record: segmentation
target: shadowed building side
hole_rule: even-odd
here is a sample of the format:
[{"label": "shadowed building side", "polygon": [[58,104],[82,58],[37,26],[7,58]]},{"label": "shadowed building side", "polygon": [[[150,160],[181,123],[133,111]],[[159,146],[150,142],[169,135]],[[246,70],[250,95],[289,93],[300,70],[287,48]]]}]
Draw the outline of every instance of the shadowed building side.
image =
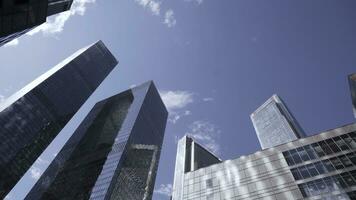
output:
[{"label": "shadowed building side", "polygon": [[56,14],[69,10],[72,4],[73,0],[2,0],[0,3],[0,46],[24,34],[45,22],[47,17]]},{"label": "shadowed building side", "polygon": [[153,191],[168,113],[152,81],[131,89],[97,103],[68,141],[26,197],[26,199],[93,199],[118,200],[137,199],[148,200],[152,199]]},{"label": "shadowed building side", "polygon": [[6,194],[10,191],[30,167],[57,135],[112,70],[117,65],[117,61],[101,41],[96,43],[78,51],[7,99],[0,106],[0,192],[0,198],[4,198]]}]

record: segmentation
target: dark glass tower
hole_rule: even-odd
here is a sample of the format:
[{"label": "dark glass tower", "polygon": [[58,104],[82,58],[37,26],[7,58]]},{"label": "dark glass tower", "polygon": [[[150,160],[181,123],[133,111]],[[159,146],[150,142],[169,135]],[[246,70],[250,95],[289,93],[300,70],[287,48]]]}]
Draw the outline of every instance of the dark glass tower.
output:
[{"label": "dark glass tower", "polygon": [[354,74],[349,75],[349,82],[351,94],[353,107],[353,110],[355,118],[356,118],[356,73]]},{"label": "dark glass tower", "polygon": [[274,95],[270,98],[261,106],[254,112],[250,116],[262,149],[270,148],[301,138],[305,136],[304,132],[297,121],[289,111],[283,101],[276,95]]},{"label": "dark glass tower", "polygon": [[38,199],[48,200],[55,199],[78,199],[83,200],[87,199],[104,200],[147,200],[152,199],[153,190],[168,113],[152,81],[126,91],[97,103],[68,141],[26,197],[27,200]]},{"label": "dark glass tower", "polygon": [[88,98],[117,64],[117,61],[101,41],[82,49],[77,52],[29,84],[5,101],[0,107],[0,199],[4,198],[5,196],[12,188],[57,135]]},{"label": "dark glass tower", "polygon": [[30,30],[41,24],[46,22],[47,15],[48,16],[69,10],[73,1],[74,0],[0,0],[0,46],[24,34]]}]

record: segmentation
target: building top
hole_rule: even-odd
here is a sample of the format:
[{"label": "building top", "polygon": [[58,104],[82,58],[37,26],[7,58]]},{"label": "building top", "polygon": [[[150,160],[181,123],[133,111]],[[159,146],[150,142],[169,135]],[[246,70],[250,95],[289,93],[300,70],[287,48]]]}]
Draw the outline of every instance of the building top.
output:
[{"label": "building top", "polygon": [[298,123],[293,116],[289,111],[287,107],[281,99],[275,94],[265,102],[250,115],[250,117],[254,127],[262,149],[268,148],[288,142],[301,138],[305,136],[304,132]]},{"label": "building top", "polygon": [[3,102],[0,105],[0,112],[7,108],[7,107],[11,105],[33,89],[41,83],[50,77],[58,71],[68,64],[76,61],[74,60],[84,52],[91,48],[93,48],[96,46],[100,46],[103,51],[109,55],[110,55],[112,60],[117,63],[118,62],[116,59],[106,47],[102,41],[98,41],[90,45],[79,50],[59,63],[55,66],[49,70],[21,89],[12,95]]},{"label": "building top", "polygon": [[70,10],[71,6],[73,2],[73,0],[48,0],[48,3],[47,16],[49,16],[60,13],[66,11]]}]

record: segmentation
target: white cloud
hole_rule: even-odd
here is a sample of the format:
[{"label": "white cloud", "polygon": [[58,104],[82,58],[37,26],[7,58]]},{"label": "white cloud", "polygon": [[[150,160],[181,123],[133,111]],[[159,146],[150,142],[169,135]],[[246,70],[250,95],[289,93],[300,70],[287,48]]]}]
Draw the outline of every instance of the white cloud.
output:
[{"label": "white cloud", "polygon": [[185,134],[192,137],[207,148],[214,153],[219,153],[220,151],[220,146],[218,143],[219,137],[220,139],[221,130],[215,125],[209,122],[200,120],[193,122],[189,127],[189,131]]},{"label": "white cloud", "polygon": [[194,94],[190,92],[177,90],[178,91],[164,91],[160,92],[162,99],[168,110],[170,111],[183,108],[187,106],[189,104],[194,102],[193,96]]},{"label": "white cloud", "polygon": [[158,194],[164,195],[170,197],[172,193],[172,184],[161,184],[159,189],[155,190],[154,192]]},{"label": "white cloud", "polygon": [[30,168],[30,172],[31,178],[32,178],[36,180],[38,180],[42,174],[42,170],[40,168],[36,167],[32,167]]},{"label": "white cloud", "polygon": [[195,2],[199,5],[203,3],[203,0],[184,0],[187,2]]},{"label": "white cloud", "polygon": [[170,27],[174,27],[175,26],[177,22],[174,15],[174,11],[171,9],[170,9],[166,11],[164,19],[164,24],[166,24],[170,29]]},{"label": "white cloud", "polygon": [[181,91],[177,90],[179,91],[164,91],[160,92],[160,94],[165,105],[169,112],[169,116],[168,121],[174,124],[178,121],[181,117],[191,115],[191,111],[187,110],[183,111],[180,110],[184,108],[188,105],[194,102],[193,98],[194,94],[190,92],[186,91]]},{"label": "white cloud", "polygon": [[29,35],[33,35],[37,33],[41,32],[45,35],[50,35],[57,34],[63,31],[64,26],[66,22],[71,16],[78,15],[83,16],[85,13],[87,8],[87,4],[96,2],[96,0],[74,0],[74,1],[70,10],[71,11],[64,12],[53,16],[48,18],[47,22],[37,27],[31,31],[26,34]]},{"label": "white cloud", "polygon": [[207,102],[210,101],[214,101],[214,98],[210,97],[205,97],[207,98],[203,98],[203,101]]},{"label": "white cloud", "polygon": [[5,44],[4,47],[13,47],[18,45],[19,43],[19,39],[13,39],[13,40]]},{"label": "white cloud", "polygon": [[154,15],[160,15],[160,10],[161,2],[156,1],[152,0],[136,0],[134,1],[143,7],[146,8],[148,8],[150,12]]}]

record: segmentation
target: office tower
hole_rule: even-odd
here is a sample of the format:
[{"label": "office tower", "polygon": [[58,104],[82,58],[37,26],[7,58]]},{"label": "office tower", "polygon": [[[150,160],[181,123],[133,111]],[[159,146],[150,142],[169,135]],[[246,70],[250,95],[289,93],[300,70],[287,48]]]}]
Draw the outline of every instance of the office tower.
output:
[{"label": "office tower", "polygon": [[176,164],[174,178],[174,188],[172,196],[173,199],[182,199],[183,186],[184,180],[184,173],[191,172],[196,170],[202,168],[212,165],[212,164],[221,163],[221,160],[206,149],[204,148],[191,138],[192,137],[185,136],[178,142],[177,155],[176,160]]},{"label": "office tower", "polygon": [[53,161],[26,197],[27,200],[38,199],[62,199],[129,200],[148,200],[152,199],[153,190],[168,113],[152,81],[126,91],[99,102],[96,104]]},{"label": "office tower", "polygon": [[[352,200],[356,199],[356,123],[331,130],[312,136],[299,139],[271,148],[259,151],[249,155],[240,157],[236,159],[220,162],[190,171],[183,171],[183,165],[190,165],[189,156],[184,150],[187,138],[181,139],[178,144],[175,179],[173,189],[173,200],[191,200],[195,199],[214,200],[270,200],[325,199]],[[203,157],[208,157],[204,153]]]},{"label": "office tower", "polygon": [[349,82],[351,94],[353,107],[353,110],[355,118],[356,118],[356,73],[354,74],[349,75]]},{"label": "office tower", "polygon": [[2,199],[12,188],[57,135],[88,98],[117,64],[116,60],[110,52],[101,41],[82,49],[60,63],[13,95],[0,105],[0,199]]},{"label": "office tower", "polygon": [[270,148],[288,142],[292,141],[305,136],[304,132],[290,112],[288,110],[286,106],[283,102],[277,95],[274,95],[270,98],[261,106],[254,112],[250,116],[262,149]]},{"label": "office tower", "polygon": [[69,10],[73,1],[74,0],[8,0],[2,0],[0,3],[0,46],[26,33],[37,26],[45,22],[47,17],[56,14]]}]

